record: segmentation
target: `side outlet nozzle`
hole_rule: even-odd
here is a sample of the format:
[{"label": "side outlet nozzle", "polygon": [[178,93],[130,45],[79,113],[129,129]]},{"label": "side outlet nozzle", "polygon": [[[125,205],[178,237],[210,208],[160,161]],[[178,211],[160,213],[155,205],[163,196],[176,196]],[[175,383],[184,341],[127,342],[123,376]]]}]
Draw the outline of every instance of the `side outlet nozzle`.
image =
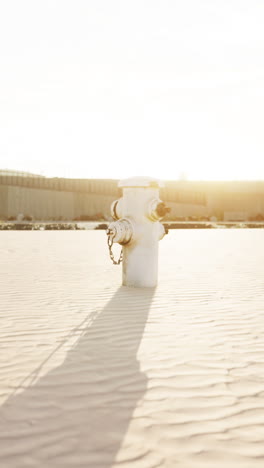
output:
[{"label": "side outlet nozzle", "polygon": [[148,209],[148,213],[147,215],[149,219],[153,221],[157,221],[161,219],[168,213],[171,211],[171,208],[166,206],[166,204],[159,199],[153,199],[150,203]]}]

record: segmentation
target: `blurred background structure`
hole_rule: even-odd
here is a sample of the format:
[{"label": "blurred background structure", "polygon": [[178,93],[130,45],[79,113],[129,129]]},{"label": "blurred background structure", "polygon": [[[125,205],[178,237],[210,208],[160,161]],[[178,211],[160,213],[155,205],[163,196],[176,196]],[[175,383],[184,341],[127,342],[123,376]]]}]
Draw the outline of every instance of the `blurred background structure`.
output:
[{"label": "blurred background structure", "polygon": [[[8,170],[0,170],[0,219],[7,220],[25,219],[29,221],[34,220],[54,220],[58,221],[75,220],[83,221],[92,220],[110,220],[110,206],[113,201],[121,196],[121,192],[118,188],[118,180],[110,179],[85,179],[51,178],[33,174]],[[166,220],[188,220],[260,221],[264,220],[264,181],[231,181],[219,182],[178,180],[176,181],[166,181],[165,186],[160,193],[161,197],[171,208],[171,212],[167,215]]]}]

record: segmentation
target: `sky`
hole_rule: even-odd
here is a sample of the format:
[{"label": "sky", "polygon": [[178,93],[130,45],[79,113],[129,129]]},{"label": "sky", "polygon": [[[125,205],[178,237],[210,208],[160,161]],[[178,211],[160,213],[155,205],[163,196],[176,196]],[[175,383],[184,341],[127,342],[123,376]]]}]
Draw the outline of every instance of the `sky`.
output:
[{"label": "sky", "polygon": [[163,179],[216,180],[264,180],[264,0],[22,0],[0,0],[0,168],[23,170],[50,176],[93,178],[122,178],[137,175],[155,176]]}]

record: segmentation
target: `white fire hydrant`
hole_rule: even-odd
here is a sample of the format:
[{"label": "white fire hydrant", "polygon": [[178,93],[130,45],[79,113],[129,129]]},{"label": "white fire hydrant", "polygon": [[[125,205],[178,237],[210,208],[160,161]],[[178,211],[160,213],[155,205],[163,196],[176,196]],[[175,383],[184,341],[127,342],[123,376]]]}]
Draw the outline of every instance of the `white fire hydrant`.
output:
[{"label": "white fire hydrant", "polygon": [[[157,285],[158,267],[158,241],[163,238],[166,233],[163,225],[159,222],[170,210],[159,198],[159,189],[164,184],[156,179],[142,177],[129,178],[119,182],[119,187],[123,188],[123,197],[113,202],[111,209],[112,217],[116,220],[109,224],[107,232],[110,256],[114,264],[120,264],[123,260],[123,285],[134,287],[154,287]],[[113,243],[120,243],[123,247],[119,260],[115,262],[112,250]]]}]

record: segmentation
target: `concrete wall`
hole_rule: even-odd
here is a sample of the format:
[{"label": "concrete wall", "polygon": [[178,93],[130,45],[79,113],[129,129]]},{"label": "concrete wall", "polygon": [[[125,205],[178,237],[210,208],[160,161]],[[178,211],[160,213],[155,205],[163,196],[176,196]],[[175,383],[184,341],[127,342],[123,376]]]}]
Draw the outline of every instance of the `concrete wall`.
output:
[{"label": "concrete wall", "polygon": [[9,186],[7,189],[7,212],[4,216],[11,217],[17,217],[18,214],[29,215],[38,220],[58,219],[71,220],[84,216],[95,216],[101,213],[106,217],[110,215],[110,206],[115,197],[105,195],[89,194],[83,193],[36,189],[21,187]]},{"label": "concrete wall", "polygon": [[194,216],[196,217],[200,217],[207,216],[207,207],[204,205],[188,204],[190,203],[183,204],[170,202],[166,202],[167,205],[171,208],[171,212],[167,216],[168,219],[188,217]]},{"label": "concrete wall", "polygon": [[[94,217],[100,214],[107,219],[110,217],[110,208],[112,201],[120,197],[122,192],[117,186],[117,180],[53,179],[40,177],[0,176],[0,218],[16,217],[20,214],[32,216],[35,220],[47,220],[52,219],[71,220],[83,217]],[[214,216],[220,219],[230,220],[234,219],[245,220],[258,215],[264,216],[264,182],[211,182],[167,181],[164,188],[160,192],[160,196],[171,208],[171,212],[168,218],[187,217],[191,216],[198,217],[209,217]]]},{"label": "concrete wall", "polygon": [[8,216],[8,186],[1,186],[0,184],[0,219]]},{"label": "concrete wall", "polygon": [[44,219],[64,217],[70,219],[72,219],[74,215],[74,197],[72,193],[49,190],[45,190],[21,187],[9,186],[8,189],[8,216],[16,217],[20,213],[27,215],[33,216],[34,219]]},{"label": "concrete wall", "polygon": [[117,180],[106,179],[108,180],[100,179],[75,179],[53,178],[49,178],[37,176],[26,177],[17,175],[1,175],[0,171],[0,186],[10,186],[30,188],[41,190],[42,189],[47,190],[67,192],[88,193],[93,193],[118,197],[121,192],[117,185]]},{"label": "concrete wall", "polygon": [[233,191],[229,189],[223,192],[211,193],[207,193],[207,203],[209,216],[213,216],[216,215],[219,219],[232,220],[245,220],[256,217],[258,215],[264,215],[264,190],[261,192],[249,190],[242,192],[240,187],[238,191]]}]

